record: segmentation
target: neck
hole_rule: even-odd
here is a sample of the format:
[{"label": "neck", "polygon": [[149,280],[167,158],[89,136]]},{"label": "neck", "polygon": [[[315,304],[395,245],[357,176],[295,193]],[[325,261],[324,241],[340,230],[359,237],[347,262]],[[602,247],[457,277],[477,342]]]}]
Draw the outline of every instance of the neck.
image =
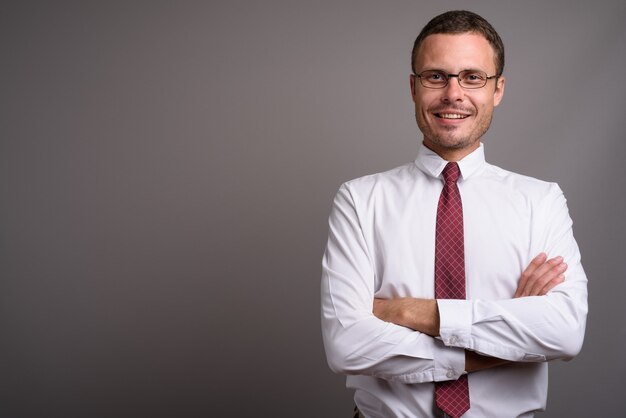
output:
[{"label": "neck", "polygon": [[450,162],[456,162],[461,160],[465,157],[470,154],[474,151],[480,146],[480,142],[476,141],[468,146],[460,148],[452,148],[439,145],[434,143],[426,138],[424,138],[423,144],[428,148],[437,154],[443,159]]}]

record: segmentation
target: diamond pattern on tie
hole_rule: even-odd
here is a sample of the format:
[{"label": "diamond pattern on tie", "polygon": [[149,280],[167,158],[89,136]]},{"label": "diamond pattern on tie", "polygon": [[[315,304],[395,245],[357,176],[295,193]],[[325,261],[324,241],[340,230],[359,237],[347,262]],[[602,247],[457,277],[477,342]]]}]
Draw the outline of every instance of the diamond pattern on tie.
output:
[{"label": "diamond pattern on tie", "polygon": [[[457,163],[451,162],[446,165],[442,173],[445,183],[441,193],[437,209],[435,255],[435,298],[440,299],[466,299],[463,218],[462,202],[457,183],[460,174],[460,170]],[[466,375],[462,375],[458,380],[435,383],[435,398],[437,406],[452,418],[459,418],[470,408],[468,380]]]},{"label": "diamond pattern on tie", "polygon": [[437,406],[444,411],[448,415],[453,418],[459,418],[470,408],[469,399],[468,375],[461,375],[458,380],[441,382],[437,382],[435,394]]}]

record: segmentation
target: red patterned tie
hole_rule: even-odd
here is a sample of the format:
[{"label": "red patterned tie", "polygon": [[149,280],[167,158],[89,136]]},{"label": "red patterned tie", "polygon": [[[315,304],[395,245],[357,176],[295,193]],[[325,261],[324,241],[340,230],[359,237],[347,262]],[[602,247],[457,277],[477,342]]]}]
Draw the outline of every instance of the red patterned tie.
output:
[{"label": "red patterned tie", "polygon": [[[450,161],[443,170],[443,175],[445,182],[438,204],[436,226],[435,269],[435,298],[440,299],[465,299],[465,274],[463,216],[461,197],[456,183],[460,175],[458,164]],[[470,407],[468,382],[466,374],[455,380],[435,383],[435,397],[437,406],[452,418],[461,417]]]}]

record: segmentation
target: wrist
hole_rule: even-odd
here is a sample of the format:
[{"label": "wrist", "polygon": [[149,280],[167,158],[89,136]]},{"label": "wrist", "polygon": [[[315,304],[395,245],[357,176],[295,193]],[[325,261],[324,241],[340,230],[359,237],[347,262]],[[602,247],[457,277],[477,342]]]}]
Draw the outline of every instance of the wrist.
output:
[{"label": "wrist", "polygon": [[439,335],[439,313],[436,299],[414,299],[414,303],[407,307],[408,311],[406,313],[411,323],[411,328],[434,337]]}]

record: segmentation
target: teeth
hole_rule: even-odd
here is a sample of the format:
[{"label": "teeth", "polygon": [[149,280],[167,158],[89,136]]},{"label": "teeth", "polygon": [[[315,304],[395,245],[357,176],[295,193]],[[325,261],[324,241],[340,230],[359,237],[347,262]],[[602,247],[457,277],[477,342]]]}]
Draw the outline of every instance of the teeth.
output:
[{"label": "teeth", "polygon": [[462,119],[467,117],[467,115],[456,114],[446,113],[441,113],[438,115],[442,118],[447,119]]}]

